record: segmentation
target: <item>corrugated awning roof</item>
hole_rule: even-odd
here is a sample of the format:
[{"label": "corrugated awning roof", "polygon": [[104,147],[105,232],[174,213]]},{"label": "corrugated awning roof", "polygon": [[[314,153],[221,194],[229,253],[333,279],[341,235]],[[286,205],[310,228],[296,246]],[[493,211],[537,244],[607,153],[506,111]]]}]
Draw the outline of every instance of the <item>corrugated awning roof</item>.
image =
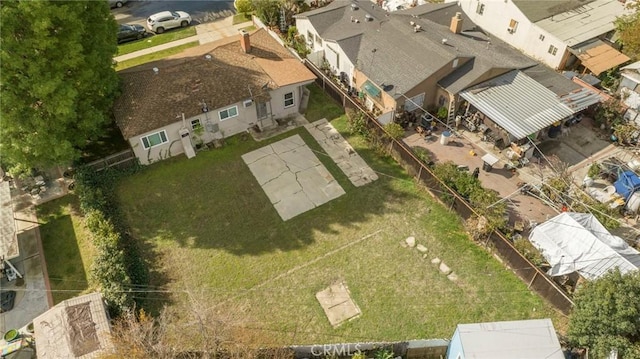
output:
[{"label": "corrugated awning roof", "polygon": [[563,119],[574,113],[557,95],[519,70],[515,70],[470,88],[460,93],[462,97],[517,139],[522,139]]},{"label": "corrugated awning roof", "polygon": [[622,64],[630,60],[631,59],[600,39],[585,45],[573,47],[570,51],[578,57],[581,61],[583,66],[590,70],[596,76],[607,70]]}]

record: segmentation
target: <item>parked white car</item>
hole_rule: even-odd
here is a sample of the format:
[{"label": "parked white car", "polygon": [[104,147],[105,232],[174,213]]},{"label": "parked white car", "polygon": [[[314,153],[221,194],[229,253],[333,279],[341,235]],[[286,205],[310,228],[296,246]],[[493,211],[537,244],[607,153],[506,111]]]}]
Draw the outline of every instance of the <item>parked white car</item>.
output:
[{"label": "parked white car", "polygon": [[147,20],[147,28],[151,31],[160,34],[169,29],[180,27],[184,27],[188,26],[191,22],[191,17],[188,13],[181,11],[164,11],[151,15]]}]

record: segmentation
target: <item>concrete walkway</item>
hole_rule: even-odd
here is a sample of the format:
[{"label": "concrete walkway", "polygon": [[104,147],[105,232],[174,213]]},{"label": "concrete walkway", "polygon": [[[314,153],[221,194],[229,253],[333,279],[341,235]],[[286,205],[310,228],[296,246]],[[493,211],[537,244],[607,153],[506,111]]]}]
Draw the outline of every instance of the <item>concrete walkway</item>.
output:
[{"label": "concrete walkway", "polygon": [[196,35],[171,42],[133,52],[120,56],[114,57],[114,61],[121,62],[145,55],[197,41],[201,44],[213,42],[228,37],[237,35],[241,29],[251,26],[253,22],[246,22],[234,25],[233,24],[233,16],[229,16],[219,20],[195,26],[196,31]]}]

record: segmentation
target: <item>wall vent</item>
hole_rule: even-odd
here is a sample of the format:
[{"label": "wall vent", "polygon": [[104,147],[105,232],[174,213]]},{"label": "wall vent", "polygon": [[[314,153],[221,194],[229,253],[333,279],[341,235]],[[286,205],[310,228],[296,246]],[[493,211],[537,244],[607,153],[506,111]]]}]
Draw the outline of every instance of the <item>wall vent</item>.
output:
[{"label": "wall vent", "polygon": [[245,100],[243,103],[243,106],[246,108],[251,106],[253,102],[251,99],[247,99],[249,100]]}]

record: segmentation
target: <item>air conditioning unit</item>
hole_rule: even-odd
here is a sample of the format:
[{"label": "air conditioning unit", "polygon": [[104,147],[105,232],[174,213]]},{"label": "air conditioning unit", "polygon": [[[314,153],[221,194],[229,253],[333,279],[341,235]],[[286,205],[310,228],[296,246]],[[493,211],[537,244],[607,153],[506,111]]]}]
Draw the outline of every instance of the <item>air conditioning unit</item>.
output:
[{"label": "air conditioning unit", "polygon": [[245,100],[243,103],[244,107],[246,108],[251,106],[253,102],[251,99],[247,99],[249,100]]}]

